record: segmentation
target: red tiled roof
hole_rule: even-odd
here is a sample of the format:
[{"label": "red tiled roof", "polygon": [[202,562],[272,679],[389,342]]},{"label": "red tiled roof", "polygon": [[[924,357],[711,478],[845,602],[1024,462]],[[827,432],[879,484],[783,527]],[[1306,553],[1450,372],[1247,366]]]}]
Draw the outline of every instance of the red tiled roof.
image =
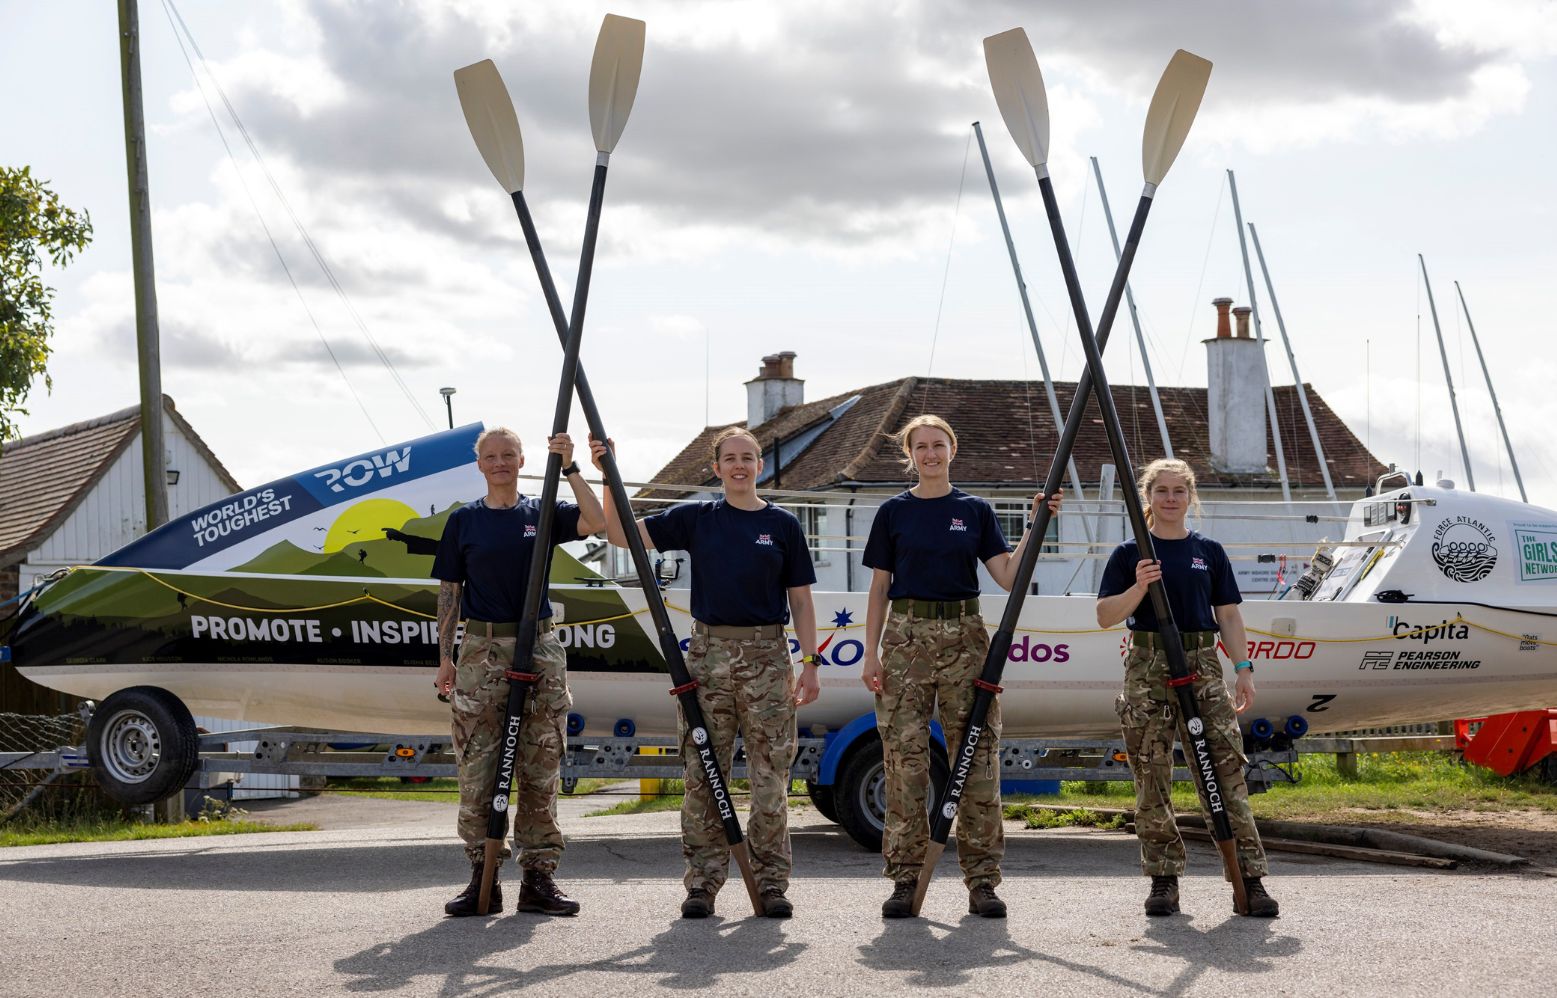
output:
[{"label": "red tiled roof", "polygon": [[[774,438],[789,439],[826,417],[830,410],[856,394],[861,398],[799,455],[786,460],[780,485],[787,490],[815,490],[848,483],[886,486],[907,484],[909,477],[890,435],[915,415],[929,412],[944,416],[958,434],[959,449],[954,477],[962,484],[1035,489],[1046,474],[1059,438],[1041,382],[923,378],[910,377],[845,393],[787,409],[753,431],[767,447]],[[1279,487],[1269,427],[1266,452],[1272,455],[1270,470],[1264,475],[1231,475],[1211,467],[1205,388],[1158,387],[1176,457],[1190,462],[1202,487]],[[1306,386],[1310,405],[1336,488],[1363,488],[1386,470],[1310,386]],[[1322,479],[1294,386],[1274,387],[1289,481],[1295,487],[1322,488]],[[1132,463],[1138,467],[1163,453],[1148,389],[1113,384],[1112,391]],[[714,481],[709,465],[709,444],[721,427],[706,427],[654,477],[656,483],[700,486]],[[1090,484],[1100,480],[1102,464],[1113,462],[1095,399],[1090,401],[1074,454],[1080,475]],[[1062,413],[1067,412],[1076,387],[1074,382],[1054,383]],[[679,493],[646,489],[641,496],[672,498]]]},{"label": "red tiled roof", "polygon": [[[78,507],[96,482],[139,434],[139,406],[10,442],[0,453],[0,566],[17,561],[37,545]],[[171,398],[163,396],[165,411],[233,492],[242,491],[235,480],[175,408]]]}]

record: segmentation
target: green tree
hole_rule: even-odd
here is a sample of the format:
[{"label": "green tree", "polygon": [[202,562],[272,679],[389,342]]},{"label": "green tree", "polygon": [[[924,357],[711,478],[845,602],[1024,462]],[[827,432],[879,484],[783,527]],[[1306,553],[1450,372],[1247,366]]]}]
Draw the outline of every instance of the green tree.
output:
[{"label": "green tree", "polygon": [[28,167],[0,167],[0,445],[20,434],[11,416],[26,413],[24,405],[34,380],[42,375],[46,388],[53,388],[45,367],[50,353],[53,289],[42,281],[44,255],[56,266],[64,266],[91,241],[92,229],[89,214],[67,208],[43,183],[33,178]]}]

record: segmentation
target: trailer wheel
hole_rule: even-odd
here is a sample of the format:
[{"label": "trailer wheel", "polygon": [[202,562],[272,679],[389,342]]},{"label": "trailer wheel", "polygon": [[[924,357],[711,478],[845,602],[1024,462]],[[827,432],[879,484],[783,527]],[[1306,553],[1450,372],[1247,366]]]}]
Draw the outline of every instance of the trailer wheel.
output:
[{"label": "trailer wheel", "polygon": [[114,692],[95,709],[87,730],[87,752],[99,785],[110,798],[123,805],[138,805],[157,802],[181,790],[198,767],[198,735],[189,709],[176,697],[161,688],[140,686]]},{"label": "trailer wheel", "polygon": [[[879,853],[882,848],[886,807],[883,753],[879,738],[873,738],[855,749],[844,764],[838,782],[833,785],[833,803],[838,813],[837,821],[854,840],[867,850]],[[930,772],[932,787],[927,803],[927,810],[931,808],[949,778],[949,768],[944,748],[932,740],[930,756]]]},{"label": "trailer wheel", "polygon": [[835,801],[835,785],[822,785],[810,780],[805,780],[806,788],[811,802],[822,815],[831,822],[837,823],[839,819]]}]

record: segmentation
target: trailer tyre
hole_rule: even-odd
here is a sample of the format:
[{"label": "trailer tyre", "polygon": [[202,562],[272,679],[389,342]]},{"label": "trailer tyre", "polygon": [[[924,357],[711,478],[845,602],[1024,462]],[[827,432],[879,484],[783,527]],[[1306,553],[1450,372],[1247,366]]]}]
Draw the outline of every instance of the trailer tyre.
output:
[{"label": "trailer tyre", "polygon": [[[886,806],[884,765],[881,744],[876,737],[854,749],[844,764],[833,788],[833,804],[838,814],[837,821],[856,842],[869,851],[879,853],[882,847]],[[932,786],[926,809],[930,809],[949,779],[949,768],[944,748],[937,742],[931,741],[930,772]]]},{"label": "trailer tyre", "polygon": [[95,709],[87,730],[87,752],[99,785],[110,798],[124,805],[138,805],[157,802],[181,790],[198,767],[198,735],[189,709],[176,697],[161,688],[142,686],[114,692]]},{"label": "trailer tyre", "polygon": [[837,823],[839,819],[835,801],[835,785],[822,785],[810,780],[805,780],[806,788],[811,802],[822,815],[831,822]]}]

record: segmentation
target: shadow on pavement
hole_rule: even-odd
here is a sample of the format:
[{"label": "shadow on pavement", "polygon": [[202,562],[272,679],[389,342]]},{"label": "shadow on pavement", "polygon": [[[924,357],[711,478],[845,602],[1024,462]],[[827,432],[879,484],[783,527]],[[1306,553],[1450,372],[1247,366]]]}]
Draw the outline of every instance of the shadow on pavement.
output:
[{"label": "shadow on pavement", "polygon": [[[677,919],[647,943],[607,956],[564,963],[542,964],[527,970],[481,964],[484,959],[526,945],[543,918],[516,914],[488,920],[451,919],[395,942],[378,944],[333,964],[336,971],[351,978],[343,984],[351,992],[389,991],[403,988],[419,977],[440,981],[440,993],[479,996],[544,985],[585,974],[643,975],[647,984],[674,989],[705,989],[718,986],[729,976],[746,977],[771,973],[795,961],[808,945],[786,940],[784,922],[750,917],[696,921]],[[589,943],[588,952],[597,952],[598,941]]]},{"label": "shadow on pavement", "polygon": [[1148,919],[1143,942],[1130,948],[1141,955],[1182,963],[1182,967],[1173,981],[1164,987],[1152,989],[1152,993],[1168,996],[1184,995],[1194,989],[1201,975],[1210,970],[1233,974],[1267,974],[1280,970],[1274,960],[1295,956],[1302,948],[1302,942],[1294,936],[1280,933],[1279,920],[1248,918],[1229,913],[1222,921],[1204,931],[1194,925],[1192,915]]}]

